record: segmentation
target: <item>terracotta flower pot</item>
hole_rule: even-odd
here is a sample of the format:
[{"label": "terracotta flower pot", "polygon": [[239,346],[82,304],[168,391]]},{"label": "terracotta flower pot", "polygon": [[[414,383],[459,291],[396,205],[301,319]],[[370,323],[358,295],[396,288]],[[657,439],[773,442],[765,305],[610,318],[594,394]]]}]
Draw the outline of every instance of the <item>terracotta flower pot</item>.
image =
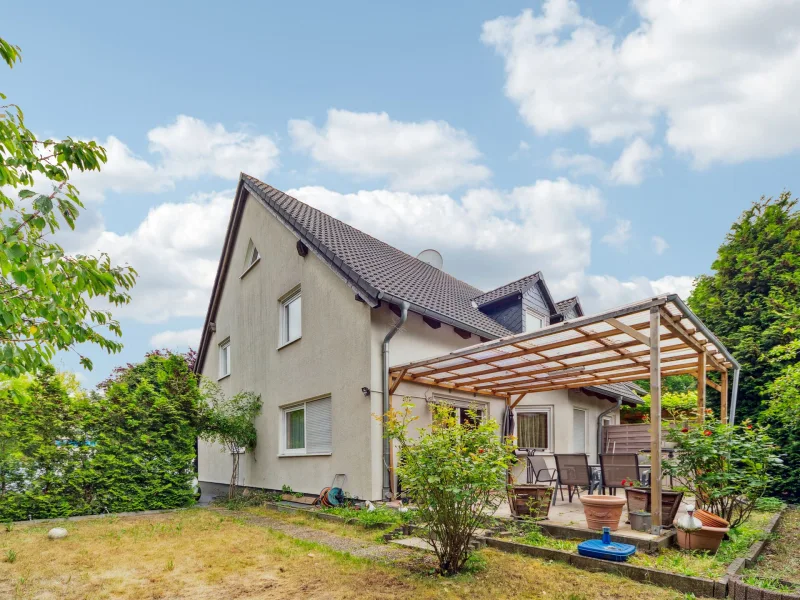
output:
[{"label": "terracotta flower pot", "polygon": [[704,526],[722,528],[729,527],[730,523],[724,519],[712,513],[698,509],[694,511],[694,516],[702,522]]},{"label": "terracotta flower pot", "polygon": [[709,527],[703,526],[702,529],[694,531],[684,531],[677,528],[677,543],[682,549],[695,550],[704,550],[712,552],[717,551],[725,534],[730,530],[726,527]]},{"label": "terracotta flower pot", "polygon": [[594,530],[602,530],[603,527],[608,527],[613,531],[617,530],[626,500],[617,496],[605,495],[584,495],[579,498],[583,506],[588,528]]}]

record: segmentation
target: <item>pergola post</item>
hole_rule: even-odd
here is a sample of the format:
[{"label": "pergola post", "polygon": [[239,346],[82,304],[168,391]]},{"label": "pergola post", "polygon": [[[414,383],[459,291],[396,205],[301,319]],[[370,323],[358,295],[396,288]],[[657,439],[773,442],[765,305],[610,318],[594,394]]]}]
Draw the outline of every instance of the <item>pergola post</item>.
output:
[{"label": "pergola post", "polygon": [[661,458],[661,438],[662,434],[661,419],[661,382],[660,331],[660,312],[658,307],[652,307],[650,311],[650,386],[651,406],[650,411],[651,433],[651,471],[650,475],[652,530],[652,534],[660,534],[662,523],[662,481]]},{"label": "pergola post", "polygon": [[697,386],[697,398],[698,420],[699,423],[703,423],[705,417],[706,401],[706,353],[701,351],[698,355]]},{"label": "pergola post", "polygon": [[720,418],[722,423],[728,423],[728,371],[720,371],[721,378],[720,395],[721,396],[720,403]]}]

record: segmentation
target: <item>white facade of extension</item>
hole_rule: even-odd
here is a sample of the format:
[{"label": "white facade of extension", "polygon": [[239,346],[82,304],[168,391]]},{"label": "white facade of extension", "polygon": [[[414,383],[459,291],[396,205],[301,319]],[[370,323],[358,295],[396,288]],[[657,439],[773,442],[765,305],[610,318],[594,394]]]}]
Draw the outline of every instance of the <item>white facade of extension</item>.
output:
[{"label": "white facade of extension", "polygon": [[[227,395],[249,390],[261,395],[263,408],[256,421],[259,436],[256,450],[241,457],[239,485],[277,490],[286,485],[299,492],[316,494],[338,474],[347,474],[346,492],[365,499],[381,499],[383,487],[382,427],[374,416],[382,413],[381,344],[397,318],[384,302],[378,309],[356,300],[353,290],[316,255],[299,256],[296,236],[252,197],[245,199],[241,219],[229,256],[229,267],[223,280],[212,327],[199,369],[204,376],[217,381]],[[596,463],[597,420],[600,413],[616,406],[613,401],[574,391],[561,390],[528,395],[517,408],[517,414],[535,410],[547,414],[548,448],[542,454],[585,452]],[[390,343],[390,363],[394,365],[438,355],[480,342],[477,335],[465,340],[446,323],[434,330],[418,314],[410,312],[406,323]],[[467,405],[476,403],[499,423],[505,408],[505,399],[446,390],[403,381],[391,399],[396,406],[407,396],[414,404],[422,426],[430,423],[430,400],[444,399]],[[199,442],[199,484],[228,484],[231,473],[231,457],[220,446]],[[288,340],[287,301],[300,297],[300,337]],[[305,444],[293,438],[288,412],[303,408],[291,418],[304,419]],[[620,421],[616,409],[606,416],[613,425]],[[260,256],[253,265],[253,245]],[[523,466],[517,474],[524,481]],[[298,316],[295,304],[291,318]]]}]

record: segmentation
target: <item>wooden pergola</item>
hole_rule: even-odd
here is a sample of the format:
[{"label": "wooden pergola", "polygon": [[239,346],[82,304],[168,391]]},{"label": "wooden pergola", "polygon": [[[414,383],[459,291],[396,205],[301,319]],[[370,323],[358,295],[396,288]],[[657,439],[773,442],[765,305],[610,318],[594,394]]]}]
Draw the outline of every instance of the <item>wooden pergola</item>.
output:
[{"label": "wooden pergola", "polygon": [[[401,381],[410,381],[482,395],[504,398],[509,409],[515,408],[527,394],[554,390],[573,389],[649,378],[651,389],[651,473],[652,519],[655,530],[661,528],[661,378],[668,375],[695,374],[698,381],[698,404],[700,419],[704,415],[707,384],[721,392],[721,419],[734,421],[740,366],[729,352],[677,295],[669,293],[601,313],[569,320],[534,331],[501,338],[455,351],[445,355],[391,367],[390,393],[394,392]],[[719,385],[707,378],[708,371],[721,372]],[[728,401],[728,372],[733,371],[730,405]]]}]

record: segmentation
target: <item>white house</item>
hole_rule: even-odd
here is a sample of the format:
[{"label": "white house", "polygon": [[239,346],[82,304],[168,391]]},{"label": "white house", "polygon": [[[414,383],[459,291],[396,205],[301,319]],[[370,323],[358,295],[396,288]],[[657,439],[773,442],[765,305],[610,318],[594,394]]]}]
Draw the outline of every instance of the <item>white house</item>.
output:
[{"label": "white house", "polygon": [[[381,422],[373,416],[383,414],[388,383],[383,362],[384,345],[388,346],[388,367],[440,355],[457,349],[579,317],[583,314],[578,297],[555,302],[540,272],[486,292],[450,276],[436,264],[437,254],[428,251],[421,261],[247,175],[241,175],[203,331],[196,370],[219,383],[228,395],[247,390],[259,393],[264,407],[257,421],[259,437],[256,450],[241,457],[240,485],[276,490],[287,484],[296,491],[316,494],[338,474],[347,475],[346,492],[373,501],[384,498],[389,486]],[[618,402],[637,403],[639,399],[630,384],[618,383],[570,390],[557,390],[527,395],[515,409],[515,431],[521,449],[536,449],[538,454],[585,452],[595,462],[599,419],[618,424]],[[500,422],[507,407],[506,397],[452,390],[400,380],[390,397],[395,406],[404,397],[411,398],[422,425],[430,422],[430,403],[445,401],[462,410],[471,407]],[[199,481],[204,493],[213,493],[229,482],[231,462],[219,446],[199,442]],[[407,319],[396,329],[402,313]]]}]

